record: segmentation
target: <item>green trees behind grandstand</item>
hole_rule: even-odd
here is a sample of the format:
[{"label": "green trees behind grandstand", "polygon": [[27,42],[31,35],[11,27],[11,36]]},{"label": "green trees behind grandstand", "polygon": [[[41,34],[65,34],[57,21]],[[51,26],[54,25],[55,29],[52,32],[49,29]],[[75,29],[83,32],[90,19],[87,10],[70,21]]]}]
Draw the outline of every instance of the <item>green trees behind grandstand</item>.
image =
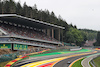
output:
[{"label": "green trees behind grandstand", "polygon": [[85,41],[83,39],[82,33],[81,35],[81,31],[77,30],[79,29],[73,28],[71,27],[68,32],[67,31],[64,39],[64,40],[68,41],[70,43],[76,43],[78,46],[81,42]]},{"label": "green trees behind grandstand", "polygon": [[93,46],[100,46],[100,30],[97,34],[97,40],[96,38],[97,42],[93,44],[95,45]]},{"label": "green trees behind grandstand", "polygon": [[[27,17],[43,21],[49,23],[54,24],[65,27],[65,30],[61,31],[61,36],[63,33],[63,39],[61,39],[65,42],[73,43],[71,42],[78,44],[79,45],[85,41],[87,40],[85,39],[89,39],[87,35],[88,33],[87,31],[87,33],[83,31],[78,30],[77,27],[71,24],[68,25],[66,21],[63,19],[62,18],[60,15],[57,17],[52,10],[52,12],[50,12],[47,10],[41,10],[43,9],[39,10],[38,11],[36,4],[32,7],[26,5],[26,4],[25,2],[23,6],[21,6],[20,2],[17,2],[17,3],[13,0],[4,0],[2,1],[0,0],[0,13],[3,14],[13,13]],[[94,34],[93,35],[94,37]]]}]

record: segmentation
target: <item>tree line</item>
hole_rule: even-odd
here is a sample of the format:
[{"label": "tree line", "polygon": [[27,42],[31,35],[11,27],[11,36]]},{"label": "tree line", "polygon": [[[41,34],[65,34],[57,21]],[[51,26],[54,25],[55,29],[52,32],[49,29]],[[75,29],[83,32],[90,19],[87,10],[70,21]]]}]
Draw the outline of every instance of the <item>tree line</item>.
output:
[{"label": "tree line", "polygon": [[78,30],[77,27],[71,24],[66,24],[68,23],[64,20],[62,18],[59,14],[58,18],[52,10],[52,12],[48,12],[50,11],[46,9],[44,10],[41,9],[40,11],[37,7],[36,4],[32,7],[27,5],[26,3],[26,1],[22,7],[20,3],[21,2],[17,2],[17,3],[13,0],[4,0],[2,1],[0,0],[0,14],[11,14],[9,13],[14,14],[12,13],[16,14],[30,18],[42,21],[53,24],[65,27],[65,29],[61,31],[61,36],[63,33],[63,39],[61,39],[65,42],[70,43],[77,43],[75,44],[79,45],[83,44],[88,38],[89,40],[92,39],[96,38],[96,32],[95,31],[90,33],[90,32],[89,30],[85,31],[87,30]]},{"label": "tree line", "polygon": [[95,44],[94,42],[94,46],[100,46],[100,31],[98,31],[96,40],[97,40]]}]

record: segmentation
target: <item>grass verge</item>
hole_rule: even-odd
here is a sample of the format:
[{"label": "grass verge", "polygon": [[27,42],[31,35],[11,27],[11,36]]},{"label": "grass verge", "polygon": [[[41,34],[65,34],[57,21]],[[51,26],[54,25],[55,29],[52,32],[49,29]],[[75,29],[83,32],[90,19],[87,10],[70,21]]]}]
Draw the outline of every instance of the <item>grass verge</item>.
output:
[{"label": "grass verge", "polygon": [[2,62],[0,63],[0,67],[3,67],[9,62],[11,61],[5,61],[7,62]]},{"label": "grass verge", "polygon": [[93,67],[91,63],[90,64],[91,60],[89,63],[89,65],[92,67]]},{"label": "grass verge", "polygon": [[81,65],[81,61],[85,58],[83,58],[79,60],[72,65],[72,67],[84,67]]},{"label": "grass verge", "polygon": [[96,66],[96,67],[100,67],[100,61],[99,63],[100,59],[100,56],[98,57],[93,60]]},{"label": "grass verge", "polygon": [[44,56],[53,55],[64,54],[68,53],[72,53],[85,52],[90,52],[92,50],[84,49],[76,51],[69,51],[66,49],[67,50],[62,50],[55,52],[48,52],[48,51],[43,53],[30,55],[28,56],[33,57]]},{"label": "grass verge", "polygon": [[56,51],[58,55],[58,52],[63,51],[70,51],[67,49],[60,49],[58,50],[52,50],[46,51],[42,53],[29,55],[27,56],[34,57],[35,57],[39,55],[40,56],[45,56],[45,54],[50,55],[52,55],[52,53],[56,53]]}]

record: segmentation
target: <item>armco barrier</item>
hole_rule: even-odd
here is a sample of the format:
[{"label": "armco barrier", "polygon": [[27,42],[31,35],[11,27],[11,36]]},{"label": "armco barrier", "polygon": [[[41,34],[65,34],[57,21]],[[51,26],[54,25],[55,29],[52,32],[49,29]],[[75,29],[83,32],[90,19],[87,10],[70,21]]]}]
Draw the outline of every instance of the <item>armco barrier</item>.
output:
[{"label": "armco barrier", "polygon": [[81,50],[83,48],[74,48],[72,49],[69,50],[71,51]]},{"label": "armco barrier", "polygon": [[46,51],[49,51],[51,49],[46,49],[48,50],[45,50],[33,53],[27,54],[26,54],[23,56],[15,59],[6,64],[4,67],[11,67],[16,63],[19,61],[20,61],[29,57],[28,55],[30,55],[42,53]]}]

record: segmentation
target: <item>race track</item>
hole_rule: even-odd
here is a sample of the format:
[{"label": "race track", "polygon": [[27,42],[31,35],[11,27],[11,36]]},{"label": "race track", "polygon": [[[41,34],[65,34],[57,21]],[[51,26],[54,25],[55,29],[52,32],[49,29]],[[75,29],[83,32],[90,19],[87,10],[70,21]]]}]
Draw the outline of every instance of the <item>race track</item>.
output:
[{"label": "race track", "polygon": [[[67,67],[70,65],[66,63],[69,61],[72,62],[77,59],[84,56],[90,55],[97,52],[93,51],[91,52],[82,52],[72,53],[64,54],[52,55],[44,56],[32,57],[28,59],[21,61],[14,65],[13,67],[46,67],[46,66],[50,67],[54,66],[52,67]],[[58,61],[59,61],[61,62],[56,63],[54,63]],[[60,61],[61,59],[62,61]]]}]

